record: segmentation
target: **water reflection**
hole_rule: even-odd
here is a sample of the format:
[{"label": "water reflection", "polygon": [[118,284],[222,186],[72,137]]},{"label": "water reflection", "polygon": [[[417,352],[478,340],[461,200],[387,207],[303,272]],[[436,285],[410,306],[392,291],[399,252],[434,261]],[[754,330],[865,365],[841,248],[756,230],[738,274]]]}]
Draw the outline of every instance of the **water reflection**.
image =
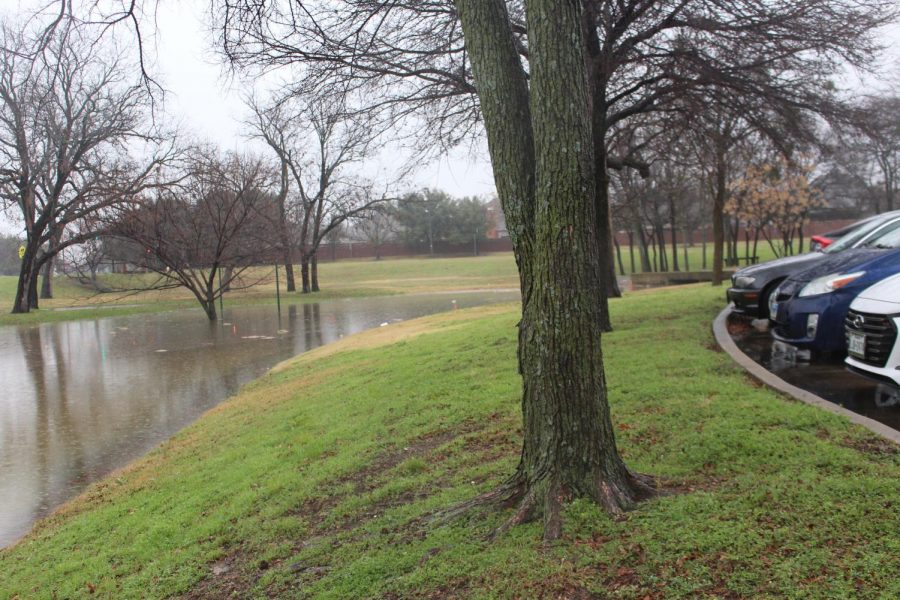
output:
[{"label": "water reflection", "polygon": [[0,548],[27,532],[32,522],[82,490],[89,483],[135,459],[281,360],[355,332],[389,323],[461,307],[516,300],[514,292],[339,300],[312,304],[290,305],[279,315],[273,307],[250,306],[226,309],[224,322],[210,324],[198,310],[24,327],[0,327]]},{"label": "water reflection", "polygon": [[756,321],[752,323],[733,316],[729,323],[729,329],[738,347],[752,359],[791,384],[814,393],[849,410],[883,423],[900,431],[900,389],[893,385],[869,379],[848,370],[843,363],[843,357],[820,358],[811,356],[808,351],[800,351],[790,346],[774,341],[766,328]]}]

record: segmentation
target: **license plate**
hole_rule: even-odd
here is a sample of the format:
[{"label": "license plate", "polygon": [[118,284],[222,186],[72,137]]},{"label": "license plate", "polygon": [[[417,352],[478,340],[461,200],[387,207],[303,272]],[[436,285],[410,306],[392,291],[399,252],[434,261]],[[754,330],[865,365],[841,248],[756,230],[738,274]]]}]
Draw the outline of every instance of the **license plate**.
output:
[{"label": "license plate", "polygon": [[848,350],[849,354],[859,358],[865,358],[865,335],[854,332],[849,332],[848,343]]}]

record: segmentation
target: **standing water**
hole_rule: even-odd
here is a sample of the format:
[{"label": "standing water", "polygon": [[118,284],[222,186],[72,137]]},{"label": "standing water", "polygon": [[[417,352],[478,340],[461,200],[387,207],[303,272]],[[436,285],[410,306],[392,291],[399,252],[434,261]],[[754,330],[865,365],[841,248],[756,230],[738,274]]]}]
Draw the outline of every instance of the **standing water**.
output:
[{"label": "standing water", "polygon": [[273,306],[248,306],[226,309],[224,322],[210,323],[201,311],[194,310],[28,326],[0,327],[0,541],[2,548],[28,532],[33,522],[83,490],[87,485],[140,456],[282,360],[362,330],[452,309],[518,300],[517,292],[487,292],[337,300],[284,307],[280,316]]}]

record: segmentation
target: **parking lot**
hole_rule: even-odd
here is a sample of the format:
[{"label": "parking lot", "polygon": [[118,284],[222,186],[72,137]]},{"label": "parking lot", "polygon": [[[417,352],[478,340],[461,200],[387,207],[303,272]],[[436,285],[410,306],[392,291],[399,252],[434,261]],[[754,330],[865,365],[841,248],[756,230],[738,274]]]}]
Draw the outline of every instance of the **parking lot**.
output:
[{"label": "parking lot", "polygon": [[728,320],[728,330],[738,347],[752,359],[787,382],[804,389],[854,412],[878,421],[900,431],[900,388],[868,379],[847,369],[842,357],[826,358],[811,357],[808,352],[799,351],[773,340],[767,322],[734,315]]}]

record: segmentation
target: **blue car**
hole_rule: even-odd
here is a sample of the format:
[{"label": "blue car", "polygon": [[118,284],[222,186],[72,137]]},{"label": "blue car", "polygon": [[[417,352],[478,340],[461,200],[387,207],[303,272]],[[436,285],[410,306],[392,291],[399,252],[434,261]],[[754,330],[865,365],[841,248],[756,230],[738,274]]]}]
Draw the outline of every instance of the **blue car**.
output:
[{"label": "blue car", "polygon": [[774,316],[775,326],[772,334],[775,339],[799,348],[805,348],[821,353],[846,352],[846,341],[843,324],[851,302],[862,291],[871,285],[889,276],[900,273],[900,226],[870,242],[867,246],[846,251],[818,262],[814,267],[793,275],[780,284],[770,298],[770,314]]}]

